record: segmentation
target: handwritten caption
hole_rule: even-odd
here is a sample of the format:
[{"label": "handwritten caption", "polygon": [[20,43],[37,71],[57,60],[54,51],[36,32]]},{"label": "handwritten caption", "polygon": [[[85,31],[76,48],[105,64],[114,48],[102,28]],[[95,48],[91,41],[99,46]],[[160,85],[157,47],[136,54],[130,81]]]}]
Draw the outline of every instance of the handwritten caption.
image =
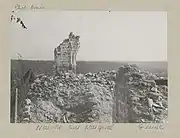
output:
[{"label": "handwritten caption", "polygon": [[16,4],[15,6],[15,10],[27,10],[28,9],[32,10],[35,9],[33,10],[38,9],[44,9],[44,8],[43,4],[39,5],[32,4],[30,5],[26,5]]},{"label": "handwritten caption", "polygon": [[157,130],[161,131],[165,129],[164,125],[162,124],[145,124],[142,123],[138,124],[138,129],[141,130]]},{"label": "handwritten caption", "polygon": [[51,125],[41,124],[36,126],[36,131],[58,131],[66,129],[66,130],[75,131],[95,131],[99,132],[104,131],[112,131],[114,126],[114,124],[104,125],[91,125],[93,124],[87,125],[82,125],[84,126],[73,124],[69,125],[55,124]]}]

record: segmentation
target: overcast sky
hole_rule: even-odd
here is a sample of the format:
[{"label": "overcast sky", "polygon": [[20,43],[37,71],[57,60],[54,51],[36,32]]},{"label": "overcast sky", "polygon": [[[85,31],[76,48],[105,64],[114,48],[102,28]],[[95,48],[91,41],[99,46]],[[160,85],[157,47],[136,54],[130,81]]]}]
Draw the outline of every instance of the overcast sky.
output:
[{"label": "overcast sky", "polygon": [[104,11],[24,11],[16,13],[16,15],[22,18],[24,22],[28,29],[26,30],[22,29],[20,25],[15,23],[11,23],[11,58],[17,59],[17,54],[15,53],[20,53],[24,59],[35,60],[53,60],[53,52],[54,48],[58,46],[68,35],[72,31],[76,35],[80,35],[80,48],[77,56],[77,60],[96,61],[163,61],[167,60],[167,19],[166,12],[126,12],[114,11],[110,12]]}]

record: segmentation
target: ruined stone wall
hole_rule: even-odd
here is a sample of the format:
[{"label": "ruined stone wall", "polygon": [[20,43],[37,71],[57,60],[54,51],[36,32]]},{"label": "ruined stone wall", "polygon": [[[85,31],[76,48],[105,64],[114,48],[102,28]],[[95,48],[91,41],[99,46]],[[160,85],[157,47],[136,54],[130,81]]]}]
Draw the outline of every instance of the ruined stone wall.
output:
[{"label": "ruined stone wall", "polygon": [[131,111],[130,107],[128,103],[129,97],[129,91],[126,84],[127,83],[127,79],[128,79],[125,75],[125,70],[122,66],[122,68],[120,68],[116,75],[116,83],[114,91],[114,97],[113,114],[113,122],[116,123],[129,123],[129,120],[131,120]]},{"label": "ruined stone wall", "polygon": [[120,68],[116,75],[115,87],[114,92],[114,97],[113,118],[113,122],[116,123],[163,123],[167,122],[168,110],[168,88],[165,81],[161,81],[157,83],[156,78],[155,76],[153,80],[153,74],[144,71],[139,68],[139,67],[131,65],[127,65]]},{"label": "ruined stone wall", "polygon": [[56,73],[60,73],[62,71],[73,70],[71,71],[76,72],[76,59],[77,53],[79,49],[80,45],[79,38],[81,37],[77,36],[75,36],[72,32],[70,33],[68,38],[64,40],[63,41],[58,47],[54,49],[54,57],[55,63]]}]

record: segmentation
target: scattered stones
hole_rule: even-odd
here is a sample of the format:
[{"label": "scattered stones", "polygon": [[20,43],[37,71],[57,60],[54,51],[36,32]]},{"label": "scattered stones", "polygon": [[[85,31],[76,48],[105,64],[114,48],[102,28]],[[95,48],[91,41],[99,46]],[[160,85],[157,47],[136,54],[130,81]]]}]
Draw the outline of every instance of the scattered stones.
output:
[{"label": "scattered stones", "polygon": [[[62,119],[62,112],[59,118],[55,115],[52,117],[45,112],[50,112],[52,115],[52,110],[56,109],[53,113],[60,112],[61,109],[66,112],[70,112],[70,114],[73,114],[74,118],[68,117],[70,121],[77,122],[89,122],[97,120],[99,115],[93,116],[96,114],[100,114],[108,106],[104,104],[112,105],[112,92],[115,85],[114,81],[112,79],[116,73],[114,70],[112,71],[104,71],[96,73],[76,74],[72,72],[68,72],[59,74],[59,76],[46,76],[42,74],[37,76],[33,84],[31,86],[28,95],[32,95],[29,97],[35,97],[37,100],[36,107],[32,110],[36,110],[38,111],[37,115],[34,113],[34,118],[31,119],[36,121],[34,122],[47,122],[48,119],[55,122],[60,122],[62,123],[64,119]],[[106,114],[110,115],[113,109],[108,109],[103,115],[106,116]],[[101,99],[105,103],[102,105]],[[111,115],[108,119],[111,120]],[[40,97],[41,101],[38,101]],[[38,115],[42,115],[41,117]]]},{"label": "scattered stones", "polygon": [[36,83],[40,83],[42,81],[38,78],[35,80],[33,81]]},{"label": "scattered stones", "polygon": [[25,99],[25,103],[26,105],[30,105],[31,104],[31,100],[29,99]]},{"label": "scattered stones", "polygon": [[[107,123],[100,120],[108,120],[109,123],[112,118],[112,106],[114,94],[116,71],[112,70],[108,70],[95,73],[75,74],[72,72],[61,73],[57,76],[45,76],[44,74],[38,75],[32,84],[28,93],[29,97],[33,97],[33,103],[31,102],[31,98],[25,100],[26,106],[34,104],[37,105],[27,109],[26,111],[30,116],[29,120],[35,122],[53,122],[62,123],[66,122],[73,123],[87,123],[92,122]],[[167,86],[163,85],[156,85],[155,79],[159,76],[142,70],[135,65],[126,65],[124,67],[126,74],[129,78],[127,84],[131,95],[129,103],[131,103],[132,111],[132,115],[134,119],[132,122],[152,122],[156,119],[156,122],[161,122],[167,115]],[[153,112],[149,112],[151,107]],[[160,115],[165,117],[160,117]]]}]

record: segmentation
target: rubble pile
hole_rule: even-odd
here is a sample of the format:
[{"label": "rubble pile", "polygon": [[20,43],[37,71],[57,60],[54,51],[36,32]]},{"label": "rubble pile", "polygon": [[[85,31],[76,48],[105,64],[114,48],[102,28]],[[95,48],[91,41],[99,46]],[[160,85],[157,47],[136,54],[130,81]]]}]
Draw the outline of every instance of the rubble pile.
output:
[{"label": "rubble pile", "polygon": [[103,72],[95,73],[77,74],[77,75],[72,72],[61,73],[59,76],[47,76],[43,74],[38,75],[30,87],[27,98],[29,98],[32,102],[34,104],[31,109],[31,122],[46,122],[44,123],[53,122],[67,123],[65,122],[74,123],[105,122],[112,122],[112,102],[113,88],[115,84],[112,79],[115,75],[116,71],[101,71]]},{"label": "rubble pile", "polygon": [[160,79],[162,79],[162,77],[157,76],[154,74],[142,70],[136,66],[128,65],[127,66],[123,66],[127,69],[126,75],[127,75],[129,79],[127,84],[129,89],[130,95],[129,100],[129,104],[132,110],[132,118],[131,122],[137,123],[139,122],[162,123],[167,121],[168,95],[168,89],[166,85],[156,85],[156,84],[155,80]]},{"label": "rubble pile", "polygon": [[[24,103],[27,111],[24,111],[21,123],[22,122],[51,123],[53,122],[58,123],[103,123],[112,122],[113,99],[115,84],[116,75],[116,71],[112,70],[107,71],[102,71],[97,73],[75,74],[72,72],[60,73],[60,75],[49,76],[42,74],[38,75],[34,81],[31,85],[27,97],[29,99],[28,105]],[[131,114],[132,118],[128,121],[136,123],[139,122],[163,122],[167,121],[167,110],[168,106],[167,102],[168,98],[168,89],[166,85],[157,85],[155,80],[159,78],[156,74],[152,74],[139,68],[135,65],[125,65],[126,72],[125,74],[128,78],[127,86],[130,93],[130,97],[128,97],[128,103],[132,109]]]}]

